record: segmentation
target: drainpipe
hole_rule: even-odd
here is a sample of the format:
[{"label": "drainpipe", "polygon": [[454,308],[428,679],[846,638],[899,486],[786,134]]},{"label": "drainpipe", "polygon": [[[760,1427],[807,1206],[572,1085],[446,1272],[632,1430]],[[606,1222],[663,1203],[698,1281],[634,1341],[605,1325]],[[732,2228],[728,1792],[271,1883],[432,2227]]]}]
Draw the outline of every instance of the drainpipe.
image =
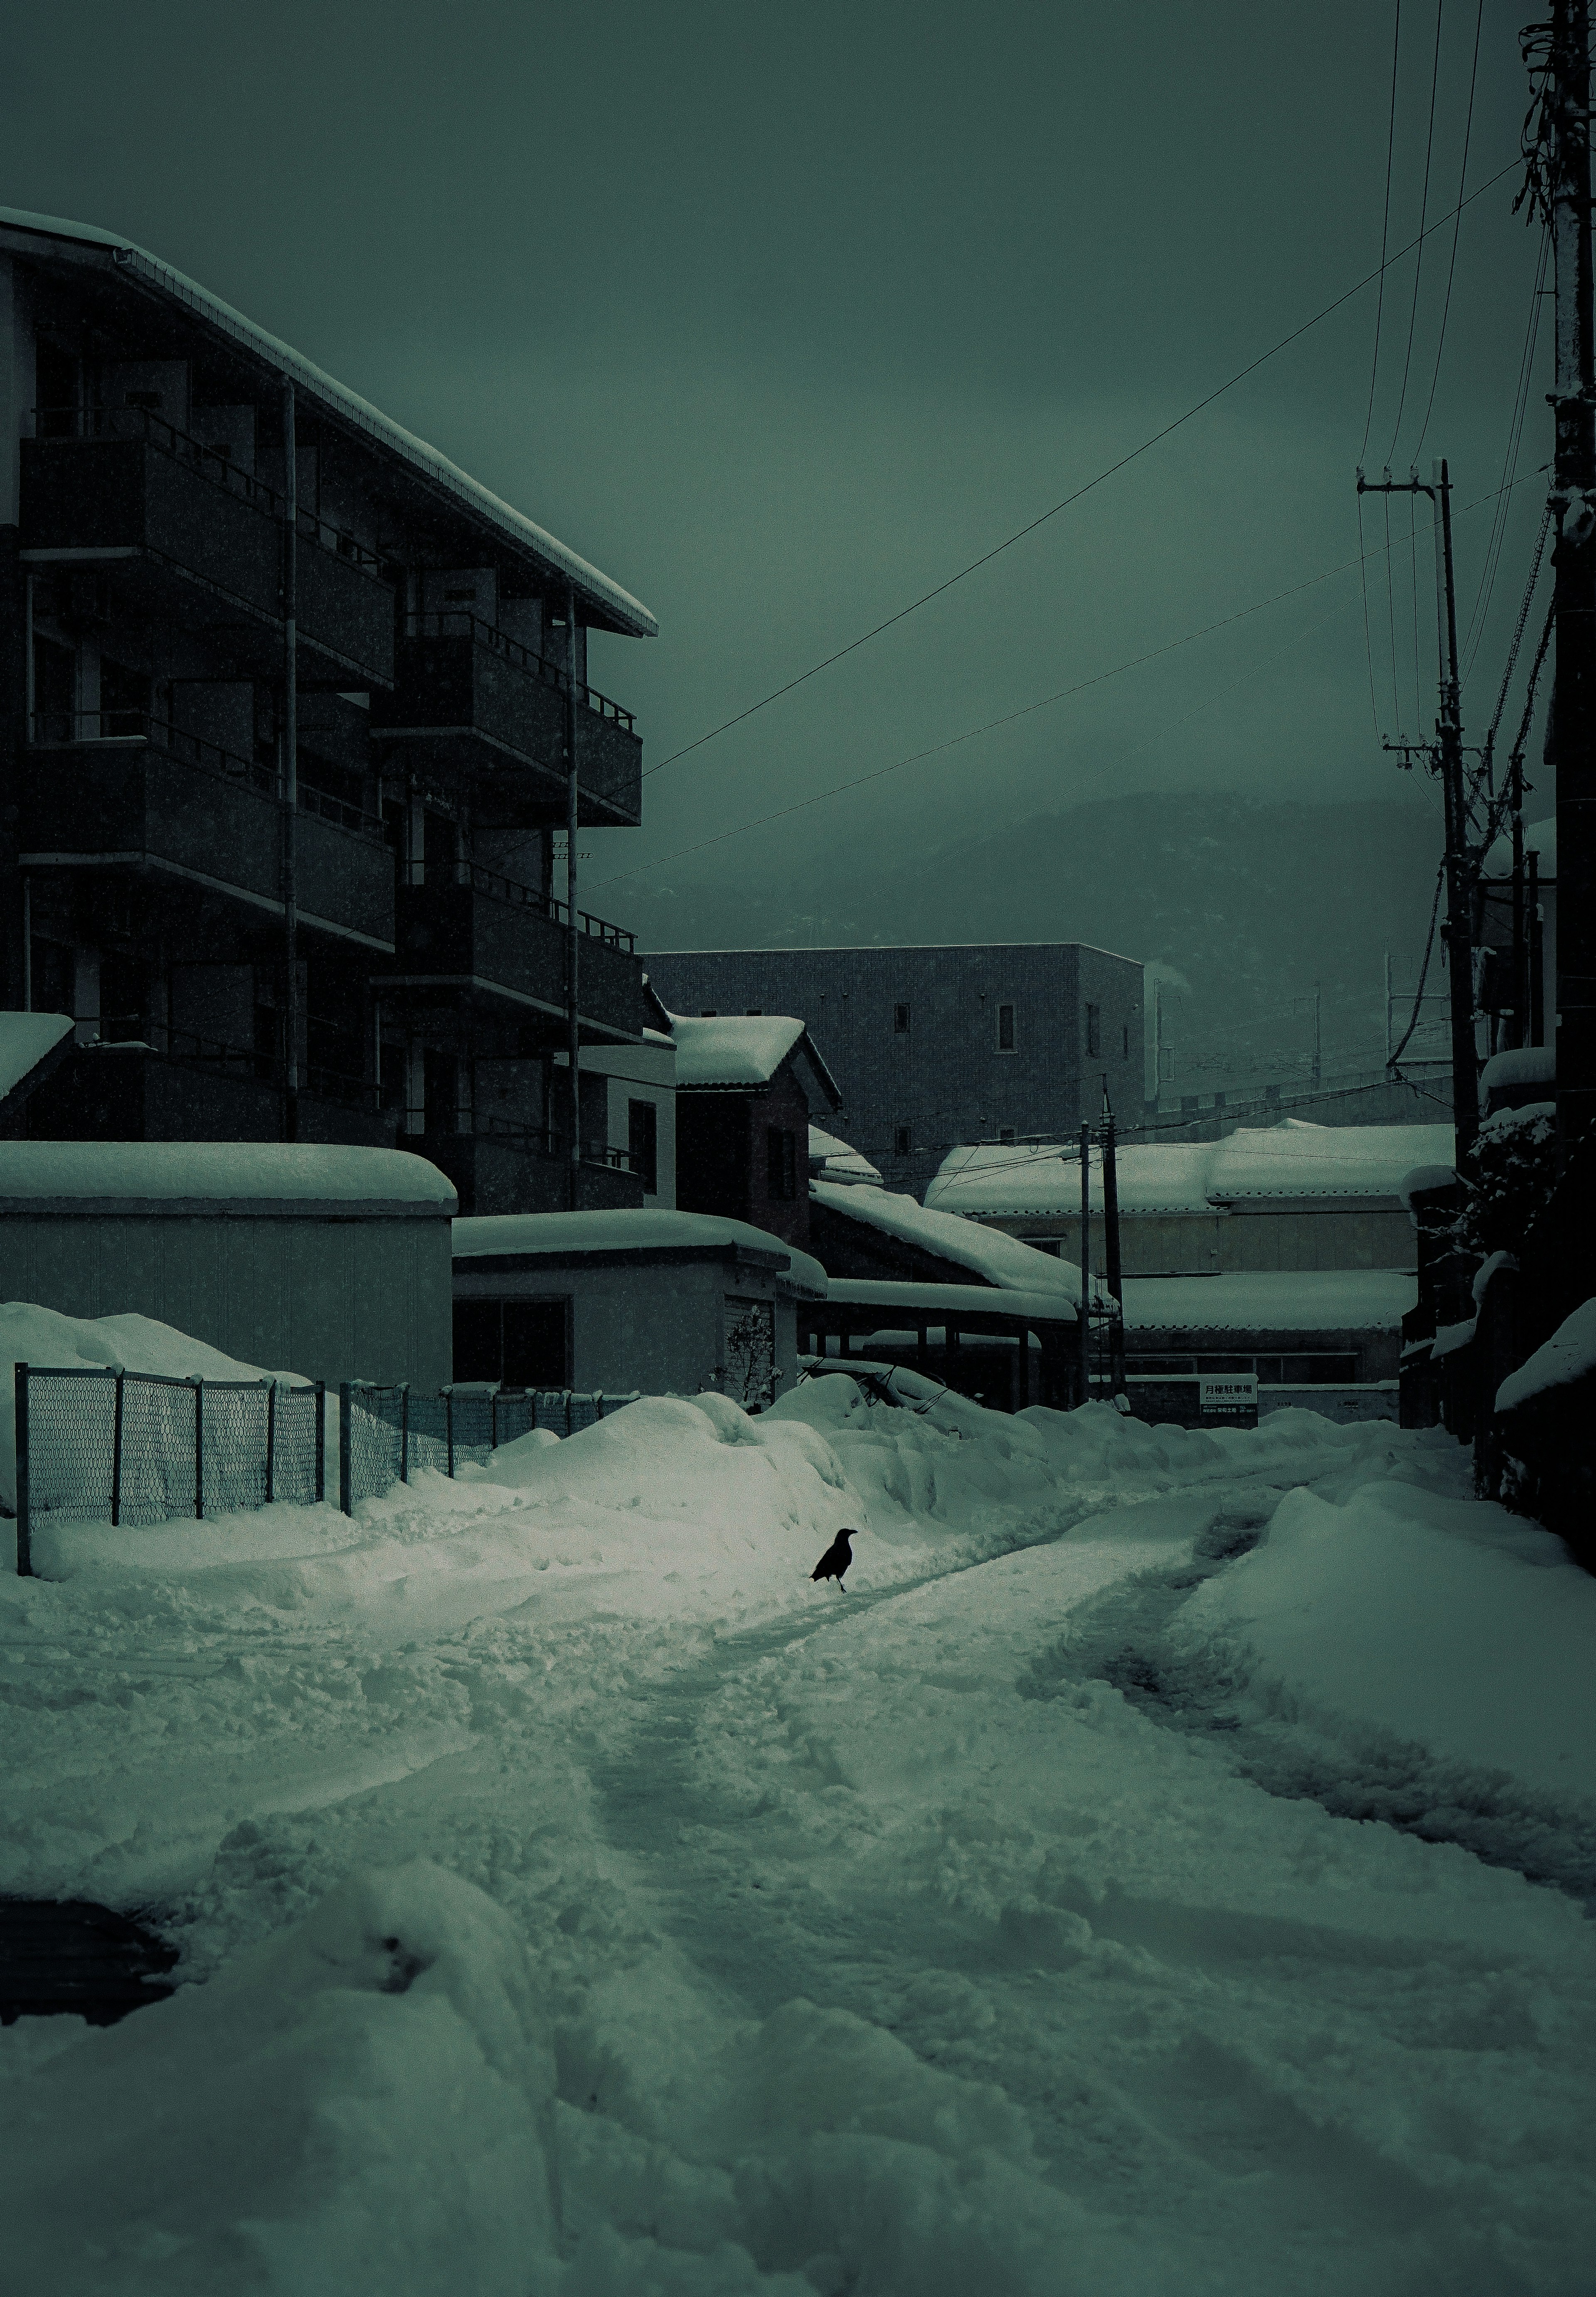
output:
[{"label": "drainpipe", "polygon": [[579,812],[576,595],[573,585],[567,585],[565,605],[567,681],[564,721],[567,778],[567,856],[566,894],[568,911],[566,985],[566,1030],[569,1072],[569,1195],[571,1210],[580,1209],[581,1155],[580,1078],[580,926],[577,904]]},{"label": "drainpipe", "polygon": [[283,813],[282,878],[286,992],[284,1017],[283,1137],[288,1143],[297,1140],[300,1075],[297,935],[297,458],[295,386],[286,376],[283,384],[283,424],[284,462],[284,503],[282,585],[284,638],[281,784]]}]

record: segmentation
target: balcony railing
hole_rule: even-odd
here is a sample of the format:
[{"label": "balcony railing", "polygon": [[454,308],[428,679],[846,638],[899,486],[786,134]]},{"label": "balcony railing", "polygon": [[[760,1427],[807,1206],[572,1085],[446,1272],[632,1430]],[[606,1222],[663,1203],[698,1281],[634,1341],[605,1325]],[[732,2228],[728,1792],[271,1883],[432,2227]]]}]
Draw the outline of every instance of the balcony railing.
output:
[{"label": "balcony railing", "polygon": [[[569,674],[562,665],[513,638],[465,608],[407,613],[402,628],[407,638],[466,638],[483,645],[531,676],[563,693],[570,688]],[[635,714],[586,684],[578,683],[576,695],[584,706],[629,732],[635,732]]]},{"label": "balcony railing", "polygon": [[[36,440],[46,442],[69,442],[86,440],[128,439],[145,442],[198,473],[204,480],[280,521],[287,515],[286,497],[232,463],[227,448],[202,442],[175,428],[150,408],[80,407],[33,409]],[[354,537],[300,506],[296,516],[296,533],[332,554],[379,577],[388,572],[383,557]]]},{"label": "balcony railing", "polygon": [[[185,763],[275,798],[281,795],[276,768],[245,759],[153,715],[135,709],[106,712],[36,712],[31,721],[31,745],[36,747],[74,747],[100,743],[145,743]],[[352,833],[379,839],[384,835],[382,819],[300,778],[297,789],[299,807]]]},{"label": "balcony railing", "polygon": [[[411,861],[401,866],[402,881],[412,886],[465,886],[491,899],[530,909],[560,925],[568,925],[571,915],[569,905],[539,890],[516,883],[479,865],[462,860],[439,862]],[[576,916],[582,933],[629,955],[635,953],[634,933],[579,910]]]},{"label": "balcony railing", "polygon": [[[495,1116],[476,1116],[444,1129],[446,1137],[489,1139],[502,1146],[520,1148],[529,1154],[557,1161],[569,1161],[570,1137],[551,1127],[525,1126]],[[582,1148],[580,1162],[588,1166],[630,1173],[635,1168],[629,1150],[591,1141]],[[424,1112],[415,1107],[408,1112],[411,1129],[419,1133],[424,1127]]]}]

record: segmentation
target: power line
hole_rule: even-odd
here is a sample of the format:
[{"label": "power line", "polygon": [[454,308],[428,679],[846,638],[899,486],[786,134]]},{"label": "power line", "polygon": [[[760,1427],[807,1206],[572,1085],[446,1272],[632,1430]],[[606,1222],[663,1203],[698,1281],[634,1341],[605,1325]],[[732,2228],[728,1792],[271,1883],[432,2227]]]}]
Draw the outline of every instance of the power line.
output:
[{"label": "power line", "polygon": [[[1401,0],[1395,0],[1394,37],[1381,248],[1381,263],[1369,399],[1364,433],[1359,454],[1360,465],[1366,452],[1372,421],[1379,356],[1391,198],[1400,48]],[[1370,663],[1372,696],[1372,659]]]},{"label": "power line", "polygon": [[1430,175],[1444,9],[1444,0],[1437,0],[1435,44],[1420,218],[1420,238],[1415,271],[1407,347],[1395,423],[1386,462],[1388,465],[1394,462],[1409,377],[1423,267],[1424,223],[1427,210],[1427,192]]},{"label": "power line", "polygon": [[[1029,717],[1060,702],[1191,644],[1350,570],[1358,561],[1350,559],[1183,636],[946,739],[803,800],[732,827],[689,846],[597,881],[601,885],[621,882],[702,852],[740,834],[789,817]],[[1494,498],[1493,494],[1480,497],[1458,509],[1459,517]]]},{"label": "power line", "polygon": [[[1424,420],[1412,457],[1416,465],[1427,434],[1437,388],[1452,295],[1460,226],[1460,210],[1455,212],[1453,235],[1430,391]],[[1459,181],[1459,194],[1460,200],[1466,177],[1475,97],[1483,16],[1484,0],[1478,0],[1475,38]]]},{"label": "power line", "polygon": [[[874,640],[1014,547],[1162,442],[1329,317],[1452,219],[1450,210],[1397,252],[1167,424],[1065,498],[920,596],[853,639],[644,771],[643,779],[663,770],[783,697]],[[1460,202],[1466,209],[1522,163],[1519,154]]]},{"label": "power line", "polygon": [[1549,228],[1543,227],[1517,386],[1501,470],[1503,491],[1499,499],[1468,622],[1462,680],[1466,687],[1484,638],[1486,618],[1505,540],[1510,505],[1510,482],[1515,478],[1534,365],[1551,243]]}]

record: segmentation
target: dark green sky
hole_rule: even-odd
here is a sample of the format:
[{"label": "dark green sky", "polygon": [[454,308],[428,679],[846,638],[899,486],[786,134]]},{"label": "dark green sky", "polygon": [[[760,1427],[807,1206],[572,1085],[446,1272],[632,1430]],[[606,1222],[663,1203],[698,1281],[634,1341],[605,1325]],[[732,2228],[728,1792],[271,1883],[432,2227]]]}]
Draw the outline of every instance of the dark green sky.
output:
[{"label": "dark green sky", "polygon": [[[62,6],[12,30],[4,87],[3,201],[114,226],[199,278],[440,446],[639,594],[660,618],[658,642],[596,646],[595,680],[635,708],[655,760],[900,605],[1066,492],[1362,275],[1378,259],[1391,45],[1389,1],[1144,6],[656,5],[296,4],[246,11],[146,3]],[[1351,556],[1375,307],[1372,290],[1129,472],[836,671],[649,783],[645,832],[600,840],[589,885],[1144,652]],[[1192,786],[1337,796],[1397,788],[1375,745],[1356,578],[1344,577],[992,737],[653,876],[814,868],[823,851],[912,843],[1115,790]],[[1429,440],[1450,453],[1464,501],[1498,484],[1531,284],[1535,240],[1509,212],[1512,177],[1466,217]],[[1525,11],[1486,0],[1469,180],[1511,158],[1526,99],[1514,36]],[[1435,20],[1433,0],[1406,0],[1393,244],[1417,228]],[[1475,8],[1452,0],[1444,25],[1431,213],[1454,201]],[[1521,488],[1467,714],[1486,712],[1539,513],[1534,484]],[[1399,457],[1411,454],[1429,388],[1451,231],[1430,240]],[[1407,334],[1411,260],[1391,278],[1370,462],[1388,450]],[[1406,729],[1415,719],[1405,508],[1397,597]],[[1465,621],[1490,511],[1459,521]],[[1393,719],[1384,576],[1370,569],[1386,720]],[[1536,377],[1521,468],[1549,452],[1544,373]]]}]

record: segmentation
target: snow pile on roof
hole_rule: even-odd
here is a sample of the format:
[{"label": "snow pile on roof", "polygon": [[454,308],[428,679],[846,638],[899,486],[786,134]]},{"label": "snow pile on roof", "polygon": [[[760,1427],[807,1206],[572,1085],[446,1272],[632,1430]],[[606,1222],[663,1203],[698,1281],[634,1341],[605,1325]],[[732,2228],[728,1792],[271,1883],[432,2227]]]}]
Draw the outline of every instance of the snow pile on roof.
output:
[{"label": "snow pile on roof", "polygon": [[1417,1305],[1417,1277],[1391,1271],[1267,1272],[1197,1276],[1127,1278],[1123,1286],[1126,1330],[1386,1332],[1399,1330],[1403,1315]]},{"label": "snow pile on roof", "polygon": [[70,1033],[74,1025],[70,1017],[63,1015],[0,1010],[0,1099],[4,1099],[30,1071]]},{"label": "snow pile on roof", "polygon": [[[21,1362],[40,1369],[66,1369],[80,1365],[219,1380],[259,1380],[268,1376],[260,1368],[238,1362],[209,1345],[158,1321],[132,1313],[94,1320],[80,1320],[26,1302],[0,1303],[0,1500],[8,1511],[15,1509],[14,1364]],[[297,1386],[304,1384],[300,1375],[277,1371],[273,1377]]]},{"label": "snow pile on roof", "polygon": [[[1268,1128],[1244,1128],[1214,1142],[1128,1143],[1116,1155],[1117,1195],[1121,1212],[1197,1214],[1257,1198],[1397,1197],[1403,1174],[1417,1163],[1452,1158],[1454,1137],[1451,1124],[1331,1127],[1289,1118]],[[926,1204],[971,1216],[1040,1215],[1079,1216],[1081,1176],[1078,1157],[1025,1144],[983,1145],[953,1150],[926,1190]],[[1090,1181],[1092,1206],[1099,1212],[1103,1202],[1101,1151],[1093,1148]]]},{"label": "snow pile on roof", "polygon": [[[905,1322],[967,1329],[962,1320],[987,1317],[1074,1322],[1079,1294],[1073,1289],[1036,1290],[981,1285],[926,1282],[909,1280],[833,1278],[829,1280],[828,1299],[836,1304],[872,1307],[880,1311],[877,1336],[902,1329]],[[1095,1288],[1094,1297],[1100,1301],[1107,1297],[1100,1286]]]},{"label": "snow pile on roof", "polygon": [[788,1282],[801,1296],[822,1299],[827,1297],[827,1276],[819,1262],[778,1237],[736,1219],[660,1208],[621,1208],[605,1211],[458,1217],[453,1223],[453,1255],[456,1259],[522,1255],[567,1258],[586,1253],[673,1250],[720,1251],[729,1246],[777,1257]]},{"label": "snow pile on roof", "polygon": [[1480,1073],[1480,1090],[1486,1094],[1499,1088],[1556,1084],[1556,1054],[1554,1046],[1544,1045],[1506,1050],[1490,1057]]},{"label": "snow pile on roof", "polygon": [[812,1176],[845,1185],[883,1186],[883,1175],[863,1155],[842,1140],[811,1124],[809,1128],[809,1162]]},{"label": "snow pile on roof", "polygon": [[430,446],[210,292],[128,241],[103,228],[10,208],[0,208],[0,228],[35,233],[108,249],[127,268],[295,379],[295,383],[456,495],[466,506],[572,580],[579,590],[610,611],[622,630],[635,635],[657,635],[657,624],[649,611],[613,580]]},{"label": "snow pile on roof", "polygon": [[[1589,1806],[1596,1776],[1596,1681],[1589,1659],[1596,1637],[1596,1582],[1570,1562],[1560,1540],[1500,1507],[1435,1495],[1397,1480],[1369,1482],[1342,1503],[1304,1489],[1285,1496],[1260,1546],[1190,1596],[1175,1620],[1177,1642],[1255,1687],[1254,1698],[1289,1700],[1289,1711],[1321,1731],[1329,1720],[1350,1743],[1337,1787],[1338,1807],[1355,1817],[1361,1769],[1370,1796],[1367,1816],[1386,1816],[1398,1766],[1410,1778],[1403,1797],[1414,1810],[1460,1804],[1482,1815],[1467,1844],[1489,1859],[1524,1822],[1520,1797],[1484,1791],[1486,1774],[1510,1772],[1522,1785]],[[1445,1767],[1469,1766],[1479,1791]]]},{"label": "snow pile on roof", "polygon": [[1431,1346],[1431,1360],[1440,1360],[1469,1346],[1474,1339],[1477,1327],[1477,1311],[1475,1315],[1437,1327]]},{"label": "snow pile on roof", "polygon": [[820,1180],[810,1182],[811,1199],[831,1212],[859,1222],[876,1231],[964,1265],[990,1286],[1041,1293],[1063,1293],[1072,1300],[1079,1299],[1079,1266],[958,1215],[922,1206],[910,1197],[881,1190],[860,1190]]},{"label": "snow pile on roof", "polygon": [[457,1200],[453,1186],[438,1168],[418,1155],[380,1148],[247,1142],[65,1142],[0,1140],[0,1199],[176,1200],[259,1200],[264,1205],[312,1202],[416,1204],[448,1207]]},{"label": "snow pile on roof", "polygon": [[1596,1301],[1594,1297],[1575,1309],[1524,1363],[1502,1381],[1496,1394],[1495,1409],[1503,1413],[1550,1389],[1579,1380],[1596,1367]]},{"label": "snow pile on roof", "polygon": [[805,1033],[803,1021],[790,1017],[721,1015],[699,1017],[671,1016],[677,1050],[677,1082],[679,1088],[753,1086],[769,1083]]},{"label": "snow pile on roof", "polygon": [[[1526,857],[1534,852],[1539,856],[1538,878],[1543,884],[1557,877],[1557,827],[1555,817],[1550,817],[1539,823],[1524,825],[1523,842]],[[1512,840],[1510,833],[1497,839],[1489,850],[1482,869],[1482,876],[1490,880],[1511,879],[1513,862]]]},{"label": "snow pile on roof", "polygon": [[1457,1186],[1458,1175],[1453,1164],[1424,1164],[1410,1168],[1398,1185],[1397,1195],[1403,1207],[1412,1213],[1414,1197]]}]

